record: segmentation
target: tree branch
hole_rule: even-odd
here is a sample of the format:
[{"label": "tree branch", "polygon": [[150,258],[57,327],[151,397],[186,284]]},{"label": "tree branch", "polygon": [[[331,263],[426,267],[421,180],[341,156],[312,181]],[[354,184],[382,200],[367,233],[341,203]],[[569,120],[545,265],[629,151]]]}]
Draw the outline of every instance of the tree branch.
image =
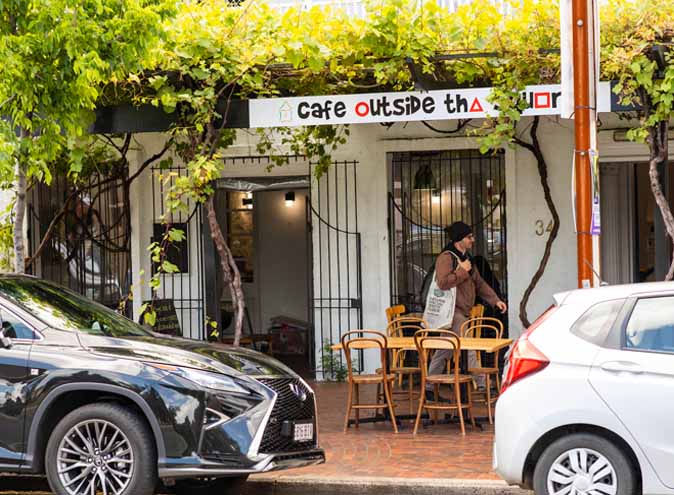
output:
[{"label": "tree branch", "polygon": [[439,129],[433,126],[425,121],[421,121],[422,124],[429,129],[435,132],[443,134],[455,134],[459,132],[467,126],[471,121],[471,119],[462,119],[458,121],[457,126],[454,130],[445,130]]},{"label": "tree branch", "polygon": [[[647,140],[650,149],[649,174],[651,189],[656,203],[659,209],[668,235],[671,240],[674,240],[674,218],[668,201],[663,191],[658,167],[662,164],[666,165],[668,161],[668,141],[667,139],[669,127],[668,121],[662,121],[648,129],[648,136]],[[665,280],[669,281],[674,279],[674,252],[673,258]]]},{"label": "tree branch", "polygon": [[543,190],[546,203],[553,218],[553,227],[546,242],[544,253],[538,268],[523,295],[519,309],[519,314],[520,320],[526,329],[531,325],[527,312],[527,307],[530,297],[544,273],[547,265],[551,256],[552,246],[559,233],[560,225],[560,218],[552,197],[548,179],[548,168],[538,139],[537,132],[540,121],[540,117],[535,117],[533,124],[530,130],[531,144],[519,138],[515,137],[514,142],[532,153],[536,159],[541,183]]},{"label": "tree branch", "polygon": [[221,266],[225,280],[229,287],[233,302],[236,304],[236,318],[235,323],[234,346],[239,346],[242,332],[243,320],[245,312],[245,298],[242,287],[241,277],[233,257],[218,223],[213,201],[213,194],[211,194],[205,203],[211,236],[219,255]]}]

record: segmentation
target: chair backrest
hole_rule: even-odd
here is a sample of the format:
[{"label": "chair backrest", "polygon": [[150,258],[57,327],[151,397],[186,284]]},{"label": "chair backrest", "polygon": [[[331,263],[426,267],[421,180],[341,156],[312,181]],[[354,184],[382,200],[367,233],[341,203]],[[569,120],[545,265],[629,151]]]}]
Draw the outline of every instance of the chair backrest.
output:
[{"label": "chair backrest", "polygon": [[502,321],[501,323],[497,318],[484,317],[476,321],[468,320],[462,324],[460,332],[463,337],[470,338],[494,338],[501,339],[503,336],[504,329]]},{"label": "chair backrest", "polygon": [[341,339],[342,348],[346,358],[349,381],[353,380],[353,362],[351,354],[351,350],[373,349],[371,348],[380,349],[381,368],[384,379],[386,379],[387,373],[387,366],[388,348],[387,337],[383,333],[373,330],[364,330],[351,331],[344,334]]},{"label": "chair backrest", "polygon": [[413,333],[420,329],[426,329],[429,327],[427,323],[423,318],[413,317],[399,317],[389,322],[386,333],[390,337],[404,337],[405,330],[409,330]]},{"label": "chair backrest", "polygon": [[448,350],[453,353],[453,368],[452,373],[458,377],[460,371],[459,366],[461,351],[460,339],[458,335],[450,330],[436,329],[422,329],[416,333],[414,337],[420,361],[420,366],[422,374],[422,381],[426,378],[430,359],[429,357],[432,352],[438,350]]},{"label": "chair backrest", "polygon": [[485,311],[485,307],[481,304],[477,304],[471,308],[470,315],[468,316],[472,319],[475,318],[479,318],[483,317]]},{"label": "chair backrest", "polygon": [[401,305],[396,305],[389,307],[385,309],[387,319],[387,323],[391,323],[394,320],[400,317],[405,313],[406,309],[404,305],[400,304]]},{"label": "chair backrest", "polygon": [[[472,322],[469,320],[464,323],[461,328],[461,335],[466,338],[494,338],[501,339],[504,331],[503,323],[494,318],[488,317],[479,318],[479,322]],[[482,358],[484,353],[479,351],[475,351],[475,355],[477,356],[477,366],[482,368],[483,362]],[[495,352],[497,361],[499,353]],[[491,324],[497,322],[499,324]]]}]

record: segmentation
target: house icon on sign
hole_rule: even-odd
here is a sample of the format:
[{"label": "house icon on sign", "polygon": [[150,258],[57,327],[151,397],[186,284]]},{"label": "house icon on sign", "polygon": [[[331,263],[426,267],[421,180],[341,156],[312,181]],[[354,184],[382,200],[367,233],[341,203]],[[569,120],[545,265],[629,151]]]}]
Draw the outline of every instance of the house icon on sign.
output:
[{"label": "house icon on sign", "polygon": [[279,118],[280,122],[291,122],[293,119],[293,114],[291,105],[286,101],[279,107]]}]

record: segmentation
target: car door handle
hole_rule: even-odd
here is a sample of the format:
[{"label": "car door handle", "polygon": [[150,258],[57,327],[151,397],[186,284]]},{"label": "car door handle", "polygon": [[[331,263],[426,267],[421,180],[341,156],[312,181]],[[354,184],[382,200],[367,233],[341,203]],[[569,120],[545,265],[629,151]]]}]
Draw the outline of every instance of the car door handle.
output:
[{"label": "car door handle", "polygon": [[626,372],[630,373],[639,374],[643,373],[643,368],[638,364],[633,362],[619,361],[612,361],[604,363],[600,366],[602,370],[610,372]]}]

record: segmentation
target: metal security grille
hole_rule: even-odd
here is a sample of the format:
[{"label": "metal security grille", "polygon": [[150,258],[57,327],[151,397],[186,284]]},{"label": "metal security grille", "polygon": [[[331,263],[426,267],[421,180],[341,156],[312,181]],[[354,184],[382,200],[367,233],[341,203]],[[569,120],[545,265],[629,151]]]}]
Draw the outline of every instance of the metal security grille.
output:
[{"label": "metal security grille", "polygon": [[[422,311],[424,302],[421,298],[422,284],[428,271],[448,241],[445,227],[455,221],[461,220],[473,227],[476,242],[472,251],[473,260],[489,284],[500,284],[500,292],[504,298],[507,294],[505,192],[505,169],[503,152],[483,156],[476,150],[390,153],[389,229],[391,276],[391,304],[406,304],[408,311]],[[489,269],[494,277],[489,277]]]},{"label": "metal security grille", "polygon": [[[316,446],[315,408],[313,393],[307,389],[301,380],[290,378],[259,378],[258,380],[275,391],[278,395],[264,433],[260,447],[260,453],[294,452],[308,450]],[[293,422],[298,421],[305,421],[314,423],[314,439],[302,442],[294,442],[292,435],[292,430],[284,433],[282,424],[286,421]]]},{"label": "metal security grille", "polygon": [[[362,304],[361,251],[361,236],[358,230],[358,189],[357,174],[358,162],[334,162],[320,180],[313,180],[310,207],[308,212],[308,222],[312,230],[313,252],[316,259],[312,260],[314,275],[312,306],[313,323],[321,340],[321,359],[325,356],[323,346],[327,343],[338,343],[343,334],[353,329],[363,328]],[[358,362],[359,368],[362,368],[362,355]],[[330,373],[335,370],[323,370]]]},{"label": "metal security grille", "polygon": [[186,236],[185,242],[174,244],[167,250],[168,259],[180,268],[178,273],[165,273],[161,275],[161,285],[155,296],[158,299],[169,299],[173,301],[183,337],[193,339],[203,340],[207,339],[205,305],[202,212],[201,205],[188,202],[188,212],[177,211],[169,212],[166,207],[166,195],[178,178],[187,175],[187,171],[184,167],[174,166],[169,168],[163,167],[152,168],[153,180],[152,194],[153,200],[153,238],[146,241],[160,240],[168,225],[184,231]]},{"label": "metal security grille", "polygon": [[52,235],[47,239],[31,271],[42,278],[56,282],[116,310],[122,299],[128,295],[131,284],[131,235],[128,185],[124,182],[128,174],[125,170],[118,178],[93,175],[85,185],[78,184],[77,188],[63,176],[55,177],[50,185],[36,183],[31,189],[28,196],[29,225],[28,248],[30,256],[36,252],[53,221]]}]

